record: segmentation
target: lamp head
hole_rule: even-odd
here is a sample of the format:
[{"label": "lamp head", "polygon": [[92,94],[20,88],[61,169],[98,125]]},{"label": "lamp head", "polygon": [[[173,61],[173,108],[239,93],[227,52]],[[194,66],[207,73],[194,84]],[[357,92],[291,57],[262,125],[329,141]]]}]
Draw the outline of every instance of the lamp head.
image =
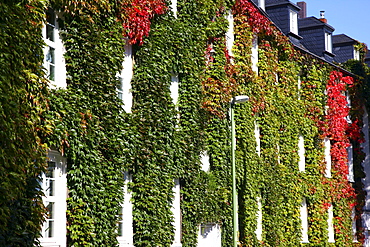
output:
[{"label": "lamp head", "polygon": [[243,103],[249,100],[249,97],[245,95],[241,95],[233,97],[230,103],[232,104]]}]

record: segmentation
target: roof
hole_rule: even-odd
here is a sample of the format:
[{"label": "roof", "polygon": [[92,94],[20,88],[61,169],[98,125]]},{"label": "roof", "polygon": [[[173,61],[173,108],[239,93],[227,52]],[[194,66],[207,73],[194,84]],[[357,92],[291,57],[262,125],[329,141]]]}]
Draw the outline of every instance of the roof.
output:
[{"label": "roof", "polygon": [[265,5],[266,7],[270,7],[280,5],[290,5],[294,6],[297,10],[300,10],[300,7],[294,3],[288,0],[265,0]]},{"label": "roof", "polygon": [[304,18],[298,19],[299,25],[299,29],[306,29],[320,26],[324,26],[328,28],[330,29],[328,30],[334,31],[335,29],[331,26],[328,24],[323,22],[317,18],[315,17],[306,17],[308,18]]},{"label": "roof", "polygon": [[333,46],[346,43],[358,43],[358,41],[344,34],[341,34],[337,35],[333,35],[332,38]]}]

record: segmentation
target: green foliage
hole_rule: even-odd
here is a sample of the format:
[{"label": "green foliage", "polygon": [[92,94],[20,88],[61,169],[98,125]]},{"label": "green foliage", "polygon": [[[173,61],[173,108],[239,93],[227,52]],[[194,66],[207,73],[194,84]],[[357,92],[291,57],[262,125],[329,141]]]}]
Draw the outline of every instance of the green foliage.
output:
[{"label": "green foliage", "polygon": [[[67,71],[67,89],[54,90],[50,102],[50,110],[46,117],[55,120],[54,135],[49,137],[48,141],[51,146],[59,148],[67,157],[68,169],[68,187],[69,191],[67,216],[68,228],[68,246],[112,246],[116,245],[118,213],[123,201],[122,189],[123,185],[123,172],[128,169],[129,132],[127,115],[123,111],[116,95],[116,86],[118,82],[116,74],[121,70],[125,43],[121,35],[122,31],[121,24],[117,22],[114,16],[116,9],[112,8],[104,9],[97,8],[96,15],[91,16],[87,5],[85,9],[80,7],[81,14],[77,16],[71,12],[67,12],[63,15],[64,21],[64,29],[62,34],[63,43],[66,50],[65,56]],[[70,9],[72,3],[66,2],[60,5],[61,9]]]},{"label": "green foliage", "polygon": [[[307,199],[309,216],[309,246],[347,246],[351,228],[349,200],[335,201],[335,214],[336,218],[337,240],[335,244],[328,244],[326,204],[333,198],[330,185],[342,182],[338,178],[326,179],[323,142],[326,102],[325,88],[333,67],[294,49],[286,37],[267,20],[260,17],[249,1],[241,1],[234,11],[235,44],[232,59],[227,55],[225,34],[227,30],[226,10],[232,8],[233,1],[177,1],[177,19],[171,12],[152,18],[149,37],[144,39],[143,45],[133,47],[135,64],[132,91],[134,99],[132,114],[125,113],[116,95],[117,74],[122,68],[125,40],[122,35],[122,1],[94,1],[55,0],[51,6],[63,11],[64,29],[62,33],[67,71],[67,89],[53,89],[51,96],[47,92],[42,70],[41,27],[44,6],[38,1],[32,1],[34,9],[22,4],[10,3],[1,6],[1,42],[7,45],[1,55],[0,113],[1,145],[0,190],[9,192],[0,194],[0,244],[19,241],[31,245],[40,228],[43,210],[36,178],[43,171],[45,148],[39,137],[67,157],[69,190],[67,220],[69,246],[116,246],[118,212],[124,199],[122,194],[123,172],[129,170],[134,177],[129,186],[133,197],[134,246],[170,246],[174,238],[172,208],[174,179],[180,178],[181,184],[182,240],[183,247],[196,246],[199,224],[212,222],[222,225],[222,246],[231,246],[231,181],[228,103],[233,96],[244,94],[251,96],[249,102],[236,107],[237,145],[236,154],[240,241],[242,246],[301,246],[300,206],[303,198]],[[351,112],[352,119],[361,119],[360,94],[367,84],[357,83],[351,94],[354,102],[359,102]],[[306,172],[298,171],[299,156],[297,152],[300,134],[304,137]],[[254,37],[258,37],[259,52],[258,73],[252,70],[251,51]],[[262,203],[263,225],[262,241],[256,238],[258,200]],[[174,104],[170,93],[171,79],[175,74],[179,80],[179,100]],[[356,176],[362,178],[361,162],[364,156],[358,152],[355,156]],[[208,172],[201,171],[201,157],[204,153],[210,157],[210,168]],[[354,186],[359,200],[363,200],[362,185],[359,179]],[[361,75],[360,81],[367,80],[368,71],[357,71],[357,65],[348,65]],[[260,129],[260,146],[256,141],[256,126]],[[50,106],[46,112],[46,97]],[[9,222],[18,222],[10,227]]]},{"label": "green foliage", "polygon": [[44,16],[44,6],[43,1],[3,1],[0,7],[0,41],[1,47],[0,60],[0,167],[0,246],[33,246],[35,238],[39,236],[40,228],[42,223],[44,208],[42,203],[39,182],[39,177],[45,166],[46,145],[40,140],[40,135],[44,135],[48,131],[40,115],[47,109],[47,85],[42,68],[43,57],[41,29]]}]

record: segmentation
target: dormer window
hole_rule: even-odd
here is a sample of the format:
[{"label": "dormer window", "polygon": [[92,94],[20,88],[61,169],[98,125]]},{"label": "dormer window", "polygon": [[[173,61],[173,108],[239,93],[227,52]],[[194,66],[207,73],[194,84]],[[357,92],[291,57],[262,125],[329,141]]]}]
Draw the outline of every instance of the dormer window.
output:
[{"label": "dormer window", "polygon": [[298,34],[298,13],[292,10],[290,10],[290,32],[296,34]]},{"label": "dormer window", "polygon": [[265,10],[265,0],[258,0],[258,7],[259,7],[264,10]]},{"label": "dormer window", "polygon": [[355,48],[354,47],[353,54],[354,54],[353,59],[358,60],[360,60],[360,51]]},{"label": "dormer window", "polygon": [[332,53],[332,37],[331,33],[325,32],[325,51]]}]

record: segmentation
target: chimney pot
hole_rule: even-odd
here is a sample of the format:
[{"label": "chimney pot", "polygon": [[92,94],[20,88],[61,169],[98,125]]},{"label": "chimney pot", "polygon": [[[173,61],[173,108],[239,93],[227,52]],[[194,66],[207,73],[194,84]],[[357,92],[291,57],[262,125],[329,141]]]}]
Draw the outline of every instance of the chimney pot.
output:
[{"label": "chimney pot", "polygon": [[320,17],[321,19],[325,19],[325,11],[321,10],[323,11],[320,11]]},{"label": "chimney pot", "polygon": [[319,20],[325,23],[327,23],[327,19],[325,19],[325,11],[320,11],[320,19]]}]

